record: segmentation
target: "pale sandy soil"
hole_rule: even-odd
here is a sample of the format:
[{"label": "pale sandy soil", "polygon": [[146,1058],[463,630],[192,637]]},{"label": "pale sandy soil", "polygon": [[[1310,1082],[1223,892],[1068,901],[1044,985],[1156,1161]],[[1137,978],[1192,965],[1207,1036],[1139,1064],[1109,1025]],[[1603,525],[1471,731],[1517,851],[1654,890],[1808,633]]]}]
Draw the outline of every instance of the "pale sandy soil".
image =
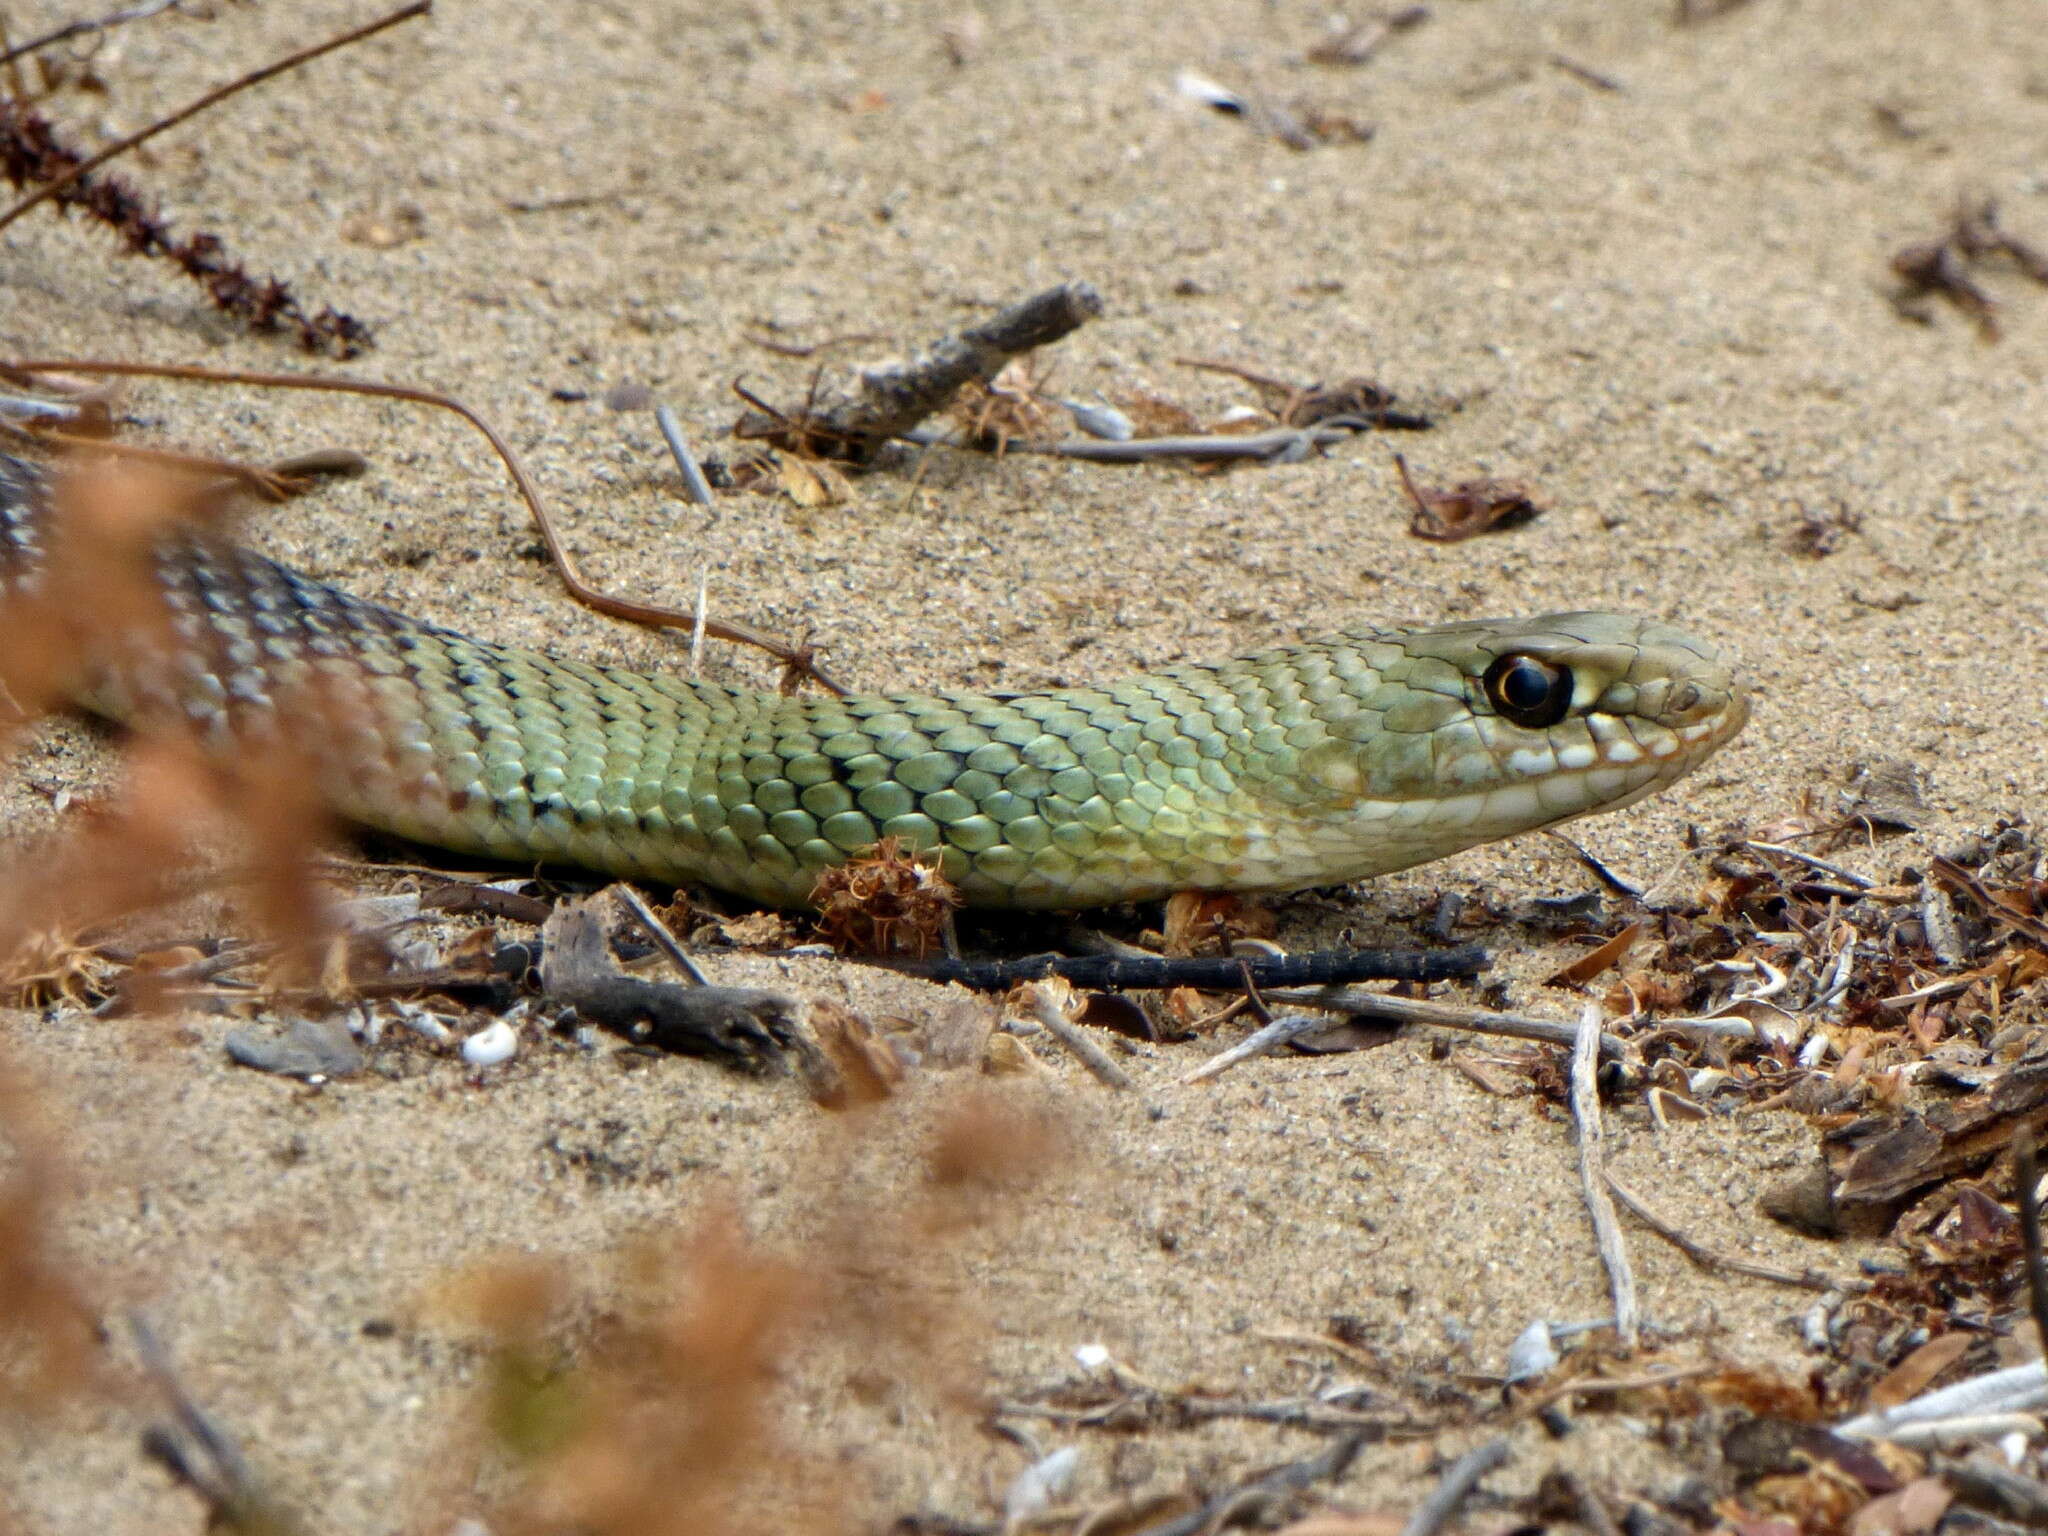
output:
[{"label": "pale sandy soil", "polygon": [[[616,588],[681,602],[705,571],[720,610],[828,641],[837,671],[861,684],[1022,686],[1234,650],[1360,621],[1604,606],[1666,616],[1742,650],[1759,702],[1747,736],[1677,793],[1583,831],[1601,855],[1642,876],[1672,864],[1685,826],[1782,815],[1872,753],[1907,754],[1929,772],[1937,817],[1916,837],[1843,857],[1878,874],[2042,797],[2048,558],[2039,475],[2048,413],[2048,293],[1998,274],[2006,337],[1987,347],[1953,311],[1913,326],[1888,305],[1890,252],[1937,231],[1959,191],[1997,193],[2012,227],[2048,244],[2048,33],[2022,4],[1762,0],[1704,26],[1598,0],[1450,0],[1361,71],[1305,66],[1325,6],[1228,0],[1105,6],[514,4],[476,0],[240,99],[161,144],[137,167],[176,217],[379,326],[362,374],[453,388],[499,423],[568,511],[588,567]],[[765,1243],[815,1265],[838,1227],[912,1198],[915,1143],[969,1081],[937,1077],[871,1124],[826,1118],[790,1084],[548,1047],[477,1084],[444,1059],[314,1092],[228,1066],[222,1019],[100,1024],[73,1014],[0,1020],[0,1040],[59,1110],[71,1169],[61,1228],[100,1305],[147,1307],[201,1397],[319,1532],[423,1529],[477,1504],[444,1483],[479,1376],[477,1350],[423,1306],[438,1278],[501,1250],[567,1256],[596,1285],[624,1243],[728,1203]],[[933,1238],[913,1268],[948,1318],[952,1385],[998,1396],[1074,1372],[1073,1348],[1097,1342],[1153,1381],[1280,1396],[1333,1362],[1259,1337],[1353,1315],[1418,1370],[1490,1371],[1531,1318],[1596,1318],[1606,1307],[1563,1123],[1479,1092],[1418,1038],[1350,1057],[1269,1059],[1200,1089],[1174,1086],[1200,1047],[1141,1053],[1124,1097],[1057,1067],[1069,1152],[980,1224]],[[1411,540],[1384,439],[1229,477],[947,457],[861,482],[850,505],[810,512],[757,496],[690,510],[667,477],[652,422],[597,403],[613,384],[652,384],[714,448],[738,377],[792,400],[809,372],[743,340],[765,322],[795,341],[877,331],[892,351],[1065,277],[1095,282],[1110,314],[1058,349],[1060,389],[1079,397],[1147,384],[1213,413],[1246,392],[1172,360],[1221,355],[1307,378],[1371,373],[1443,421],[1405,447],[1432,478],[1525,478],[1551,510],[1511,535],[1442,547]],[[475,442],[401,409],[148,388],[135,411],[156,438],[260,459],[340,440],[373,456],[368,477],[262,519],[252,539],[350,590],[500,639],[665,667],[675,647],[567,607]],[[912,1367],[916,1349],[809,1342],[787,1369],[788,1485],[843,1491],[855,1530],[922,1507],[978,1518],[1025,1457]],[[0,352],[295,367],[287,349],[235,335],[170,272],[114,258],[100,233],[36,215],[0,236]],[[148,1394],[120,1385],[5,1439],[4,1506],[32,1532],[198,1530],[198,1506],[135,1451]],[[1635,1114],[1613,1128],[1618,1169],[1707,1242],[1789,1266],[1854,1262],[1760,1219],[1756,1187],[1809,1155],[1811,1130],[1766,1113],[1660,1133]],[[226,76],[370,12],[326,4],[251,7],[131,29],[101,59],[113,95],[52,104],[84,131],[122,131]],[[1648,1312],[1702,1349],[1801,1371],[1800,1292],[1702,1275],[1645,1239],[1637,1253]],[[1438,889],[1521,897],[1582,891],[1589,876],[1540,841],[1475,852],[1354,895],[1362,936]],[[1308,1454],[1307,1436],[1238,1424],[1148,1439],[1143,1458],[1084,1436],[1080,1494]],[[1178,70],[1377,123],[1372,143],[1297,153],[1175,97]],[[1655,1446],[1611,1420],[1557,1443],[1524,1425],[1497,1489],[1524,1491],[1553,1463],[1653,1490],[1680,1474]],[[57,722],[19,753],[0,796],[7,829],[47,828],[52,790],[102,783],[113,759],[97,728]],[[1430,1476],[1428,1443],[1369,1449],[1340,1491],[1355,1503],[1404,1511]],[[784,983],[915,1018],[940,995],[807,963]],[[1515,1005],[1565,1016],[1574,1003],[1535,981],[1563,953],[1512,927],[1497,932]],[[1824,561],[1789,552],[1799,506],[1860,512],[1862,528]],[[416,217],[419,237],[378,249],[350,232]],[[75,10],[39,2],[7,8],[16,36]],[[1329,937],[1326,917],[1282,907],[1283,938]],[[940,30],[973,15],[981,41],[956,65]],[[1626,86],[1602,92],[1548,62],[1561,52]],[[719,675],[766,679],[764,665],[720,655]],[[869,1276],[886,1313],[905,1265]]]}]

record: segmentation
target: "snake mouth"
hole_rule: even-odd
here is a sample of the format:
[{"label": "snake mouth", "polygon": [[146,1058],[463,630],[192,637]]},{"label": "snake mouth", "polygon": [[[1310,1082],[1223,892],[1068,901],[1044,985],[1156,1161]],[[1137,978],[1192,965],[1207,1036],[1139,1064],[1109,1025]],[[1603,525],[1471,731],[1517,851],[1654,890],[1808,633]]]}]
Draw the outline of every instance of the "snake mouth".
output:
[{"label": "snake mouth", "polygon": [[1662,725],[1655,732],[1632,731],[1625,744],[1608,743],[1591,766],[1561,770],[1549,782],[1567,782],[1585,804],[1558,817],[1557,821],[1627,807],[1685,777],[1744,729],[1752,715],[1748,692],[1738,684],[1729,684],[1719,709],[1676,725]]}]

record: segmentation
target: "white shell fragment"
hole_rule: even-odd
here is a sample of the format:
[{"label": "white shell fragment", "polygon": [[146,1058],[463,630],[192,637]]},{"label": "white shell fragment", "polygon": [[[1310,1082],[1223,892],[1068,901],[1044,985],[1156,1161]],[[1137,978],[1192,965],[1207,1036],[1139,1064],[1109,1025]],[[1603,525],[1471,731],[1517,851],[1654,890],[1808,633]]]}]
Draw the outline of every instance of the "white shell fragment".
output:
[{"label": "white shell fragment", "polygon": [[1108,404],[1093,405],[1069,400],[1061,402],[1073,418],[1078,428],[1087,435],[1106,441],[1125,442],[1132,440],[1135,435],[1135,429],[1128,415]]},{"label": "white shell fragment", "polygon": [[435,1044],[445,1045],[453,1042],[454,1036],[442,1020],[418,1005],[400,1000],[394,1002],[392,1006],[400,1022],[415,1033]]},{"label": "white shell fragment", "polygon": [[1560,1357],[1553,1341],[1551,1325],[1546,1320],[1538,1319],[1527,1326],[1508,1349],[1504,1379],[1510,1385],[1544,1374],[1559,1363]]},{"label": "white shell fragment", "polygon": [[1233,114],[1242,114],[1246,108],[1242,97],[1215,82],[1192,71],[1183,70],[1176,77],[1175,85],[1179,94],[1212,109]]},{"label": "white shell fragment", "polygon": [[461,1054],[465,1062],[473,1066],[486,1067],[499,1064],[511,1059],[518,1052],[519,1040],[517,1032],[503,1020],[499,1020],[463,1040]]},{"label": "white shell fragment", "polygon": [[1092,1371],[1100,1370],[1110,1362],[1110,1353],[1106,1347],[1096,1342],[1076,1347],[1073,1353],[1076,1360],[1084,1369]]},{"label": "white shell fragment", "polygon": [[1079,1464],[1080,1450],[1069,1445],[1053,1451],[1018,1474],[1006,1491],[1004,1502],[1006,1522],[1012,1528],[1048,1509],[1069,1488]]}]

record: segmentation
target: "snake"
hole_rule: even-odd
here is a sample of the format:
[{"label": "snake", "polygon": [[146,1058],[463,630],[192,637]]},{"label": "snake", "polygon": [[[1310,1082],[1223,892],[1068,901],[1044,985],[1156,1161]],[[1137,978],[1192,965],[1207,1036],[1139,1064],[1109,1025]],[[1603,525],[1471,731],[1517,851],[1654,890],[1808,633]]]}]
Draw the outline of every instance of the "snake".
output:
[{"label": "snake", "polygon": [[[1737,734],[1750,716],[1749,690],[1721,650],[1659,620],[1588,611],[1397,628],[1365,625],[1212,663],[1168,665],[1099,684],[1019,692],[951,691],[799,696],[600,665],[467,636],[355,597],[202,529],[153,534],[139,560],[162,613],[124,644],[96,642],[69,692],[85,709],[128,722],[169,714],[211,749],[234,755],[267,729],[311,746],[320,791],[340,817],[386,834],[468,855],[676,884],[697,882],[783,909],[814,904],[822,874],[894,842],[942,874],[966,906],[1074,910],[1183,892],[1280,892],[1352,882],[1637,801],[1676,782]],[[0,635],[50,609],[64,529],[49,473],[0,453]],[[310,698],[323,710],[316,722],[291,715]]]}]

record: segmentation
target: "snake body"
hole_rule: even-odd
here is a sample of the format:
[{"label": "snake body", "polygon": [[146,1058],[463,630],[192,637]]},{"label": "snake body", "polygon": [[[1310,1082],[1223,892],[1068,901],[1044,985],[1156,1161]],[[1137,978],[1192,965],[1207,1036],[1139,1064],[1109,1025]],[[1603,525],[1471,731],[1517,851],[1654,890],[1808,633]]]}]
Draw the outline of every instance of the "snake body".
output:
[{"label": "snake body", "polygon": [[[1350,881],[1635,801],[1678,780],[1743,727],[1746,690],[1714,648],[1662,623],[1595,612],[1401,629],[1363,627],[1214,664],[1170,666],[1094,686],[1031,692],[786,696],[596,665],[467,637],[366,602],[212,536],[177,532],[156,543],[147,566],[166,618],[146,647],[98,656],[78,691],[87,706],[121,719],[171,709],[222,751],[277,723],[290,700],[322,701],[317,758],[325,792],[342,816],[378,830],[464,853],[720,887],[779,907],[807,904],[821,870],[865,853],[887,836],[931,855],[970,905],[1068,909],[1194,890],[1280,890]],[[0,624],[47,580],[60,533],[44,475],[0,454]]]}]

